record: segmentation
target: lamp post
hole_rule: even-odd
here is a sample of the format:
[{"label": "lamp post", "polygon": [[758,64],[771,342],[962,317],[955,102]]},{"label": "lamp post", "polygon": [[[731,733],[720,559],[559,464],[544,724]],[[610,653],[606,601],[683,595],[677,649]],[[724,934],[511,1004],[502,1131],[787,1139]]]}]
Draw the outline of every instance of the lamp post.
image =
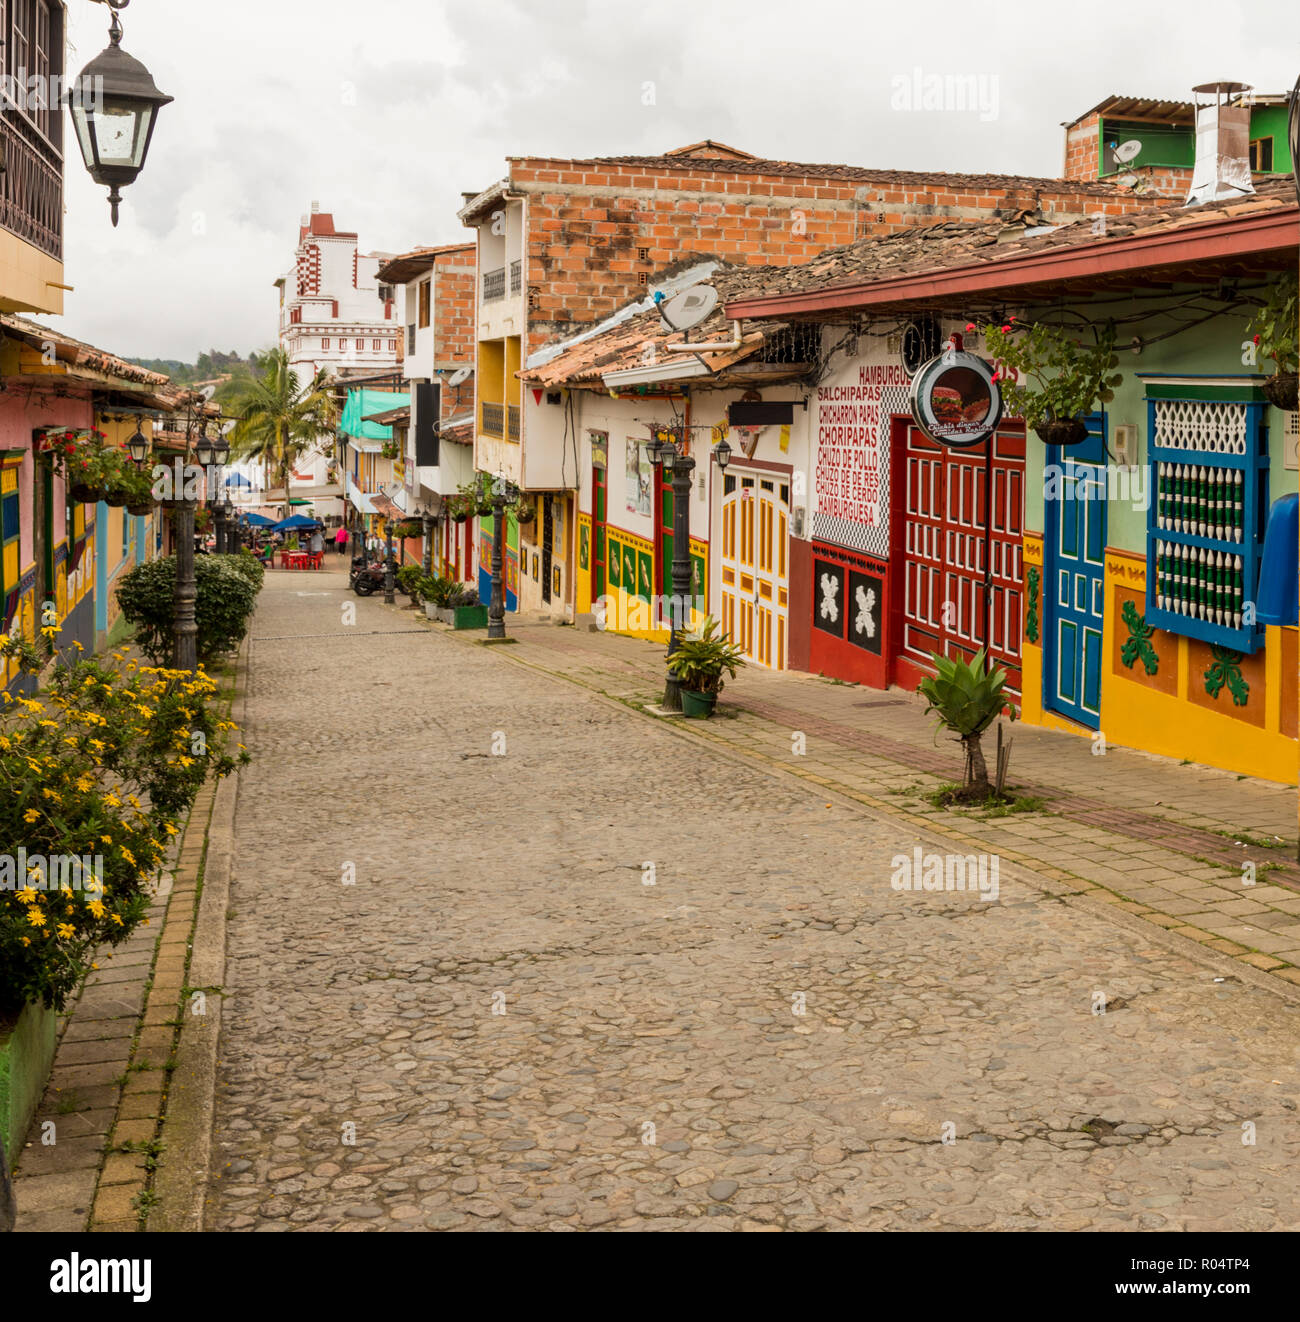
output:
[{"label": "lamp post", "polygon": [[147,68],[120,48],[123,31],[117,12],[128,5],[130,0],[106,0],[113,12],[110,30],[110,45],[85,67],[78,79],[63,98],[70,110],[85,165],[93,180],[108,188],[113,226],[118,225],[121,189],[133,183],[145,165],[159,109],[174,99],[159,90]]},{"label": "lamp post", "polygon": [[505,545],[505,506],[518,498],[518,490],[501,473],[493,483],[492,505],[494,522],[492,568],[490,601],[488,613],[488,640],[504,640],[506,636],[504,619],[505,613],[504,561]]},{"label": "lamp post", "polygon": [[[648,456],[654,465],[663,466],[671,472],[673,496],[673,527],[672,596],[670,600],[670,637],[667,654],[670,659],[677,650],[690,619],[689,604],[692,599],[693,575],[689,544],[690,532],[689,504],[695,468],[694,457],[684,454],[685,438],[677,443],[662,439],[657,432],[647,447]],[[670,668],[667,673],[662,708],[666,711],[682,711],[680,680]],[[715,448],[712,456],[724,472],[731,458],[731,449],[724,438]]]}]

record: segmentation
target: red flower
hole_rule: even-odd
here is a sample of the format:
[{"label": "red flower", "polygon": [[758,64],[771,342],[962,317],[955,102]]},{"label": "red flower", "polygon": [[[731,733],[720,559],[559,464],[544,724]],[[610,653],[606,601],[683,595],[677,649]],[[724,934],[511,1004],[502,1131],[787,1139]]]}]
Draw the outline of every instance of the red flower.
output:
[{"label": "red flower", "polygon": [[1004,324],[1001,328],[1002,333],[1006,334],[1010,334],[1012,327],[1008,324]]},{"label": "red flower", "polygon": [[1253,342],[1255,345],[1259,345],[1261,338],[1260,334],[1256,333],[1253,337]]},{"label": "red flower", "polygon": [[966,332],[972,332],[976,329],[974,323],[968,323],[965,328]]},{"label": "red flower", "polygon": [[995,371],[992,376],[991,380],[995,382],[999,381],[1001,377],[1001,371]]}]

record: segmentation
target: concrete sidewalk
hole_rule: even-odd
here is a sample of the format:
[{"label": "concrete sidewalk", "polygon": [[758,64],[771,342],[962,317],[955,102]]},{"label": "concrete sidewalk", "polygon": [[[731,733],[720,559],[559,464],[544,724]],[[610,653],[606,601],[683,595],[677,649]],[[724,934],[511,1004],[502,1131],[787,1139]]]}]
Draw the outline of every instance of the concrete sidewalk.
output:
[{"label": "concrete sidewalk", "polygon": [[[1288,786],[1112,746],[1098,757],[1091,740],[1035,727],[1009,725],[1014,744],[1008,783],[1022,797],[1043,800],[1038,810],[1001,814],[934,808],[927,798],[939,786],[961,779],[960,746],[937,732],[919,696],[897,689],[884,692],[797,672],[773,673],[750,667],[728,684],[715,720],[689,723],[692,733],[842,793],[910,828],[950,839],[961,852],[992,853],[1037,873],[1058,890],[1087,893],[1300,986],[1300,869],[1296,864],[1296,789]],[[663,645],[611,634],[511,620],[507,629],[519,642],[505,651],[514,659],[641,708],[659,703],[663,685]]]}]

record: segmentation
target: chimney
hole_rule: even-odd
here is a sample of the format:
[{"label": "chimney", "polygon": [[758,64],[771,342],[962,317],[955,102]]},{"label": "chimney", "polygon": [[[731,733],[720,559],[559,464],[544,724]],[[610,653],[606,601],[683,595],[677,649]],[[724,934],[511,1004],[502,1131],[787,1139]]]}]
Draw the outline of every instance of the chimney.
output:
[{"label": "chimney", "polygon": [[1199,85],[1193,89],[1196,108],[1195,159],[1191,184],[1185,206],[1194,206],[1241,197],[1254,192],[1249,157],[1251,102],[1249,84],[1222,81]]}]

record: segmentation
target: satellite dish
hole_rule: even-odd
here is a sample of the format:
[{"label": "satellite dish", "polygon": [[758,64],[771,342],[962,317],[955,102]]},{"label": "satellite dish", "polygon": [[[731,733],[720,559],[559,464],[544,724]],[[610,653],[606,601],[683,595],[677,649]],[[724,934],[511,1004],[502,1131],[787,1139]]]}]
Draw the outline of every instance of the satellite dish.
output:
[{"label": "satellite dish", "polygon": [[455,371],[449,379],[447,383],[449,387],[457,387],[464,383],[470,376],[472,369],[468,366],[462,366]]},{"label": "satellite dish", "polygon": [[1142,142],[1136,139],[1132,139],[1119,144],[1114,150],[1115,161],[1122,164],[1128,164],[1138,156],[1142,148]]},{"label": "satellite dish", "polygon": [[207,385],[201,389],[199,393],[201,398],[205,402],[211,401],[216,392],[216,386],[212,385]]},{"label": "satellite dish", "polygon": [[706,319],[718,304],[718,294],[714,287],[702,284],[691,287],[671,299],[659,304],[660,317],[669,330],[683,331],[692,328]]}]

